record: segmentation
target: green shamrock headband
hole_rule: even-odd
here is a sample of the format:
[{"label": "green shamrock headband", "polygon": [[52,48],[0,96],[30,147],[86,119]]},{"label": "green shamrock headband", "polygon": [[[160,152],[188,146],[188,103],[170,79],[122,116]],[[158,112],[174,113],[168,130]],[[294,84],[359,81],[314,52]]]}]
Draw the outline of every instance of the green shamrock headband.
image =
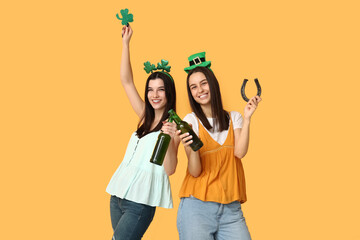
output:
[{"label": "green shamrock headband", "polygon": [[122,18],[120,18],[118,13],[117,12],[116,17],[120,20],[122,20],[122,25],[126,25],[130,22],[133,22],[133,14],[129,14],[129,10],[127,9],[122,9],[121,11],[120,9],[121,16],[122,14]]},{"label": "green shamrock headband", "polygon": [[155,65],[150,63],[149,61],[145,62],[144,65],[145,66],[144,69],[148,75],[151,71],[152,74],[154,70],[163,70],[160,72],[162,72],[170,77],[170,79],[174,82],[173,78],[172,77],[168,72],[170,72],[170,70],[171,66],[168,66],[169,61],[165,60],[162,59],[160,63],[157,64],[157,67],[155,67]]}]

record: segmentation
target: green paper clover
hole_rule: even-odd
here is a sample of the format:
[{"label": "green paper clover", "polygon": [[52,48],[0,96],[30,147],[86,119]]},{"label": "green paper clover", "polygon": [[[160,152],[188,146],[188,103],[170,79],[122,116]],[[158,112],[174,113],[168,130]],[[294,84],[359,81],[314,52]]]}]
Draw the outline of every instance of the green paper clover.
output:
[{"label": "green paper clover", "polygon": [[162,71],[170,72],[170,70],[171,66],[167,66],[169,62],[166,60],[161,60],[161,63],[158,63],[157,68],[158,70],[162,69]]},{"label": "green paper clover", "polygon": [[154,64],[152,64],[148,61],[144,63],[145,68],[143,69],[145,70],[147,74],[151,72],[152,72],[152,71],[157,69]]},{"label": "green paper clover", "polygon": [[120,18],[118,13],[117,12],[116,17],[120,20],[122,20],[122,25],[126,25],[130,22],[133,22],[133,14],[129,14],[129,10],[127,9],[122,9],[121,11],[120,9],[121,16],[122,14],[122,18]]}]

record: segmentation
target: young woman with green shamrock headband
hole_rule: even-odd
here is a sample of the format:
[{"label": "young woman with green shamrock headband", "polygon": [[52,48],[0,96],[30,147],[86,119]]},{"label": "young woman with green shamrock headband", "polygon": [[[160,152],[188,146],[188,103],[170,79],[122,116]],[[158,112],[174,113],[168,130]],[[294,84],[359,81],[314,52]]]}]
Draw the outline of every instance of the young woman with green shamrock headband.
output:
[{"label": "young woman with green shamrock headband", "polygon": [[187,80],[187,88],[189,101],[193,112],[185,116],[184,120],[191,124],[195,133],[199,136],[204,145],[195,153],[189,146],[192,142],[190,135],[177,133],[182,140],[188,159],[188,168],[179,194],[181,199],[178,211],[177,224],[180,240],[247,240],[251,239],[240,205],[246,201],[245,182],[243,167],[241,160],[247,153],[249,142],[249,131],[251,118],[261,100],[260,96],[255,96],[248,101],[244,111],[244,117],[237,111],[228,112],[223,108],[219,84],[213,72],[210,68],[211,62],[205,60],[205,51],[189,57],[189,67],[184,69],[188,73]]},{"label": "young woman with green shamrock headband", "polygon": [[[176,128],[176,123],[165,122],[169,116],[168,111],[171,109],[176,109],[176,95],[174,81],[170,74],[164,71],[170,71],[170,66],[167,66],[168,62],[164,60],[159,63],[157,67],[149,62],[145,62],[145,72],[151,73],[146,82],[144,101],[141,98],[134,84],[130,61],[129,44],[133,31],[131,27],[127,24],[122,30],[123,40],[123,44],[121,64],[121,83],[129,99],[131,106],[140,119],[137,130],[132,135],[128,144],[125,155],[120,165],[111,179],[106,190],[111,196],[110,204],[111,220],[114,232],[113,239],[118,240],[136,240],[141,239],[151,222],[155,213],[156,207],[173,208],[171,189],[168,176],[174,173],[177,165],[177,151],[180,139],[175,136]],[[160,132],[161,131],[171,136],[171,141],[164,162],[162,166],[150,163],[150,158]],[[159,69],[163,71],[154,71]]]}]

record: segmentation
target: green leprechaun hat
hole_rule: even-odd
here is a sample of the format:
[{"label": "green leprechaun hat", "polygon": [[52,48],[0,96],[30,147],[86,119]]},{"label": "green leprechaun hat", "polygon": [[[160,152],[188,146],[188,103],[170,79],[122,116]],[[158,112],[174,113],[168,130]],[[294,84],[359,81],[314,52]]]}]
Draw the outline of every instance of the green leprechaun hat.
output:
[{"label": "green leprechaun hat", "polygon": [[205,56],[206,53],[204,52],[200,52],[202,53],[198,53],[191,55],[192,56],[188,57],[189,63],[190,66],[184,69],[187,74],[190,70],[191,70],[197,67],[206,67],[210,68],[211,64],[211,61],[206,61]]}]

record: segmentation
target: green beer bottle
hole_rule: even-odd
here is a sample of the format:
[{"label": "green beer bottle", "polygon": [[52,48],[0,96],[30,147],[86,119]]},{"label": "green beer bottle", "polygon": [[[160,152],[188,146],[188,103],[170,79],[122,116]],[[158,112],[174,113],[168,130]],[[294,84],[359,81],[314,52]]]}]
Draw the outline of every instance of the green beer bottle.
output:
[{"label": "green beer bottle", "polygon": [[[158,135],[158,138],[151,157],[150,162],[161,166],[163,163],[171,138],[170,135],[169,135],[162,132]],[[169,121],[170,122],[172,122],[172,118],[170,116]]]},{"label": "green beer bottle", "polygon": [[172,110],[169,110],[170,117],[174,120],[177,125],[177,129],[180,130],[181,130],[181,134],[183,134],[187,132],[192,136],[192,139],[190,140],[194,141],[190,144],[190,146],[194,152],[200,149],[203,145],[203,143],[192,129],[189,124],[185,121],[182,121],[180,117],[171,109]]}]

